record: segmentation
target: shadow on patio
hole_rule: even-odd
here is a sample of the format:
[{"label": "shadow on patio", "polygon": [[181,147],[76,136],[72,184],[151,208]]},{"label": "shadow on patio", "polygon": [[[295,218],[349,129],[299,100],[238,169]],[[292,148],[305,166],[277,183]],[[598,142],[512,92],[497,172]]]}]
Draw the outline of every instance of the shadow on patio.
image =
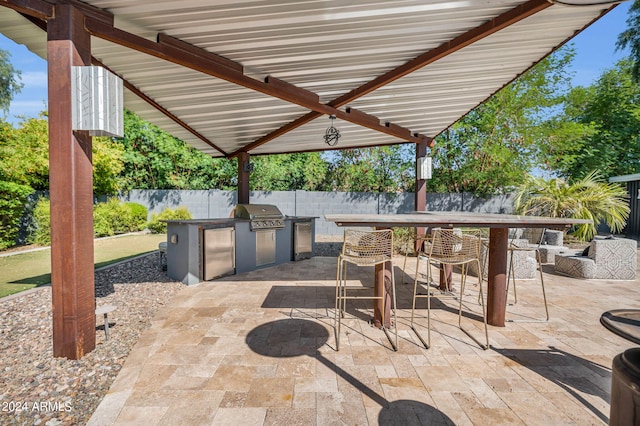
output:
[{"label": "shadow on patio", "polygon": [[[340,351],[335,351],[333,316],[336,258],[318,257],[186,287],[158,314],[151,328],[142,336],[89,424],[209,424],[224,425],[337,424],[403,425],[418,424],[496,425],[503,424],[607,424],[609,413],[610,365],[614,356],[632,346],[599,325],[600,313],[617,308],[640,308],[636,282],[587,281],[545,274],[551,320],[543,323],[507,323],[506,327],[489,327],[490,350],[482,350],[456,327],[457,309],[447,302],[434,306],[431,350],[424,349],[408,325],[412,284],[398,284],[398,315],[399,351],[392,352],[384,333],[365,322],[371,311],[366,304],[350,306],[344,325]],[[533,317],[541,305],[539,285],[524,281],[518,285],[518,304],[507,306],[507,316]],[[352,268],[349,272],[354,284],[372,279],[371,268]],[[478,306],[471,287],[467,306],[477,314]],[[402,258],[395,258],[396,277],[400,279]],[[425,316],[425,306],[420,307],[421,322]],[[476,314],[466,320],[473,325]]]}]

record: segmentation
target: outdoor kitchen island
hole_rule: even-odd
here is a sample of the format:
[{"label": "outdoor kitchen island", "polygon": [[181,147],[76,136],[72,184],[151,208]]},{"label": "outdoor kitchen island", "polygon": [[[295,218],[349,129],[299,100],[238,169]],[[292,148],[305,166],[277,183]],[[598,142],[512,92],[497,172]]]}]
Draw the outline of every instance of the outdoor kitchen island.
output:
[{"label": "outdoor kitchen island", "polygon": [[[190,285],[227,275],[242,273],[291,261],[309,258],[314,255],[315,217],[283,216],[274,205],[236,205],[234,218],[220,218],[181,220],[167,220],[167,273],[169,277]],[[262,211],[264,216],[259,216]]]}]

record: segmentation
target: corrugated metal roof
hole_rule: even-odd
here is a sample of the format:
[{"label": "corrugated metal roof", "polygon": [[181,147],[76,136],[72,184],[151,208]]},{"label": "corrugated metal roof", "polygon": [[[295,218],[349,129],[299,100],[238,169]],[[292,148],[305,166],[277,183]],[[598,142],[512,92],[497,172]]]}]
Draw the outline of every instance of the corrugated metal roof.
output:
[{"label": "corrugated metal roof", "polygon": [[[115,27],[152,40],[161,32],[243,64],[245,75],[261,80],[270,75],[316,93],[326,103],[524,3],[506,0],[419,1],[405,0],[343,0],[273,1],[235,0],[229,1],[175,0],[97,0],[84,2],[115,14]],[[556,4],[345,105],[376,116],[383,122],[392,122],[433,138],[503,86],[601,15],[606,6],[569,7]],[[229,155],[308,112],[305,108],[147,55],[94,37],[92,41],[92,55]],[[330,122],[325,115],[252,150],[251,154],[262,154],[326,149],[323,136]],[[0,32],[46,58],[46,34],[12,10],[0,6]],[[223,155],[178,125],[128,90],[125,101],[127,107],[179,138],[214,157]],[[342,134],[338,148],[400,143],[400,139],[341,120],[334,122]]]}]

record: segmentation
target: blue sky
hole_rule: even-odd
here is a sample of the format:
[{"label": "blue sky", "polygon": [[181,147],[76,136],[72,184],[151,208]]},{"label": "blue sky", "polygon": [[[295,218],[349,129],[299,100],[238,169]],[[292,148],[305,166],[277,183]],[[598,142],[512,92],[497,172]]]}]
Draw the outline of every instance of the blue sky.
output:
[{"label": "blue sky", "polygon": [[[596,80],[604,70],[610,68],[619,60],[629,54],[628,50],[623,52],[615,50],[615,44],[619,33],[626,29],[626,21],[631,1],[626,1],[574,38],[571,42],[575,45],[576,53],[572,68],[574,73],[573,84],[587,86]],[[40,112],[46,109],[47,85],[46,61],[31,53],[23,46],[16,44],[2,35],[0,30],[0,49],[6,50],[11,53],[11,61],[15,68],[22,72],[23,90],[14,98],[6,119],[16,124],[19,120],[18,116],[35,117]]]}]

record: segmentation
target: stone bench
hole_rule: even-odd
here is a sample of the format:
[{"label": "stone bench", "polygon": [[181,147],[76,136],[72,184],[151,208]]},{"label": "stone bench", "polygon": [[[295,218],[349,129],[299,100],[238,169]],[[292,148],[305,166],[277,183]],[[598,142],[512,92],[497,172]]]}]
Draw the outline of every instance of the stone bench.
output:
[{"label": "stone bench", "polygon": [[569,248],[564,246],[563,243],[564,231],[545,229],[544,234],[540,241],[540,235],[535,233],[541,230],[532,229],[528,229],[524,231],[523,237],[528,237],[529,246],[533,248],[537,248],[540,254],[540,260],[542,264],[554,263],[556,254],[569,253]]},{"label": "stone bench", "polygon": [[575,252],[569,255],[555,255],[555,272],[577,278],[619,280],[632,280],[636,279],[637,259],[637,244],[635,240],[620,238],[596,238],[590,242],[587,253]]},{"label": "stone bench", "polygon": [[541,263],[546,264],[551,264],[555,263],[555,259],[557,255],[569,255],[573,254],[573,251],[567,247],[563,246],[549,245],[541,245],[538,249],[540,253]]}]

